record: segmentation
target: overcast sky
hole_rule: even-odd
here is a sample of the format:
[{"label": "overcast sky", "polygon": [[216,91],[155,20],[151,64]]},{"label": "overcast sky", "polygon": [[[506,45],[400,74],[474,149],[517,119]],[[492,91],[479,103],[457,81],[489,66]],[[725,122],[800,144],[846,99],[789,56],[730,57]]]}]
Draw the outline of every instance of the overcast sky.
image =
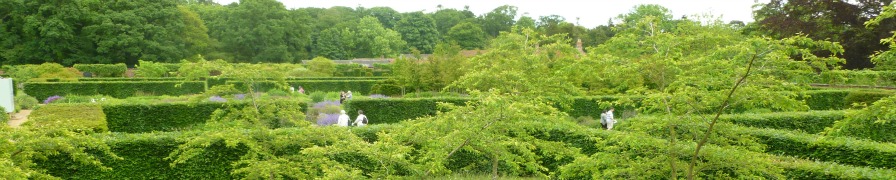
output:
[{"label": "overcast sky", "polygon": [[[360,6],[367,8],[381,6],[390,7],[399,12],[421,11],[430,12],[437,10],[437,5],[441,5],[445,8],[463,9],[465,5],[469,6],[471,11],[477,15],[486,13],[501,5],[512,5],[518,7],[518,14],[526,13],[537,20],[539,16],[543,16],[555,14],[565,17],[567,21],[575,23],[578,16],[580,25],[590,28],[599,25],[606,24],[609,19],[630,11],[637,4],[658,4],[671,10],[676,19],[684,15],[711,14],[720,18],[725,22],[736,20],[747,22],[752,22],[752,7],[756,2],[765,3],[769,0],[612,0],[608,1],[536,0],[434,0],[430,1],[414,0],[279,0],[288,8],[316,7],[325,8],[336,6],[345,6],[354,8]],[[226,5],[240,0],[215,0],[216,2]]]}]

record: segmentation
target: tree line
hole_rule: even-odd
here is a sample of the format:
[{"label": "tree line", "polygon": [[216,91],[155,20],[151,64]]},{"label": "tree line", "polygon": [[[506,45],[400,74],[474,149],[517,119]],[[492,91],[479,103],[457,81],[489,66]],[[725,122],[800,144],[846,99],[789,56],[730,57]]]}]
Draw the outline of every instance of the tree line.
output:
[{"label": "tree line", "polygon": [[[45,62],[55,62],[65,65],[93,63],[116,63],[137,64],[139,60],[162,62],[176,62],[197,57],[200,53],[208,59],[223,59],[233,62],[284,62],[293,63],[320,56],[335,59],[395,57],[403,53],[432,53],[438,43],[455,44],[464,49],[485,49],[488,41],[498,36],[502,32],[530,28],[546,35],[563,34],[573,42],[581,38],[584,47],[594,47],[613,37],[619,29],[614,23],[625,23],[625,17],[611,18],[607,24],[591,28],[580,26],[561,16],[553,15],[534,17],[519,13],[517,6],[503,5],[483,14],[476,15],[467,8],[459,9],[438,7],[434,12],[400,12],[388,7],[355,7],[305,8],[289,9],[276,0],[242,0],[238,3],[224,5],[208,0],[82,0],[59,1],[38,0],[0,0],[0,46],[0,64],[39,64]],[[755,9],[755,22],[746,24],[741,21],[731,21],[730,25],[739,27],[742,34],[783,38],[804,34],[813,39],[826,39],[841,43],[847,51],[842,55],[847,61],[844,67],[850,69],[874,67],[868,57],[889,47],[878,40],[889,36],[890,31],[896,28],[896,20],[890,19],[882,21],[873,29],[861,24],[879,15],[891,0],[843,1],[774,0],[766,4],[758,4]]]}]

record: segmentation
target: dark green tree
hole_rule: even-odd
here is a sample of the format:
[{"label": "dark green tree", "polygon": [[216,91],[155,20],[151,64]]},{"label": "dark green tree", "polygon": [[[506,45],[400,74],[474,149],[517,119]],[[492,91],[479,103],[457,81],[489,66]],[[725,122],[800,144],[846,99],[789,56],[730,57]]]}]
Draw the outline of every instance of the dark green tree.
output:
[{"label": "dark green tree", "polygon": [[434,48],[435,44],[439,42],[440,36],[435,26],[434,20],[427,15],[421,12],[412,12],[403,14],[401,20],[396,25],[394,29],[401,34],[402,39],[408,43],[409,48],[414,48],[424,53],[432,53]]},{"label": "dark green tree", "polygon": [[469,22],[464,22],[454,26],[448,32],[446,36],[446,40],[450,42],[455,43],[464,49],[479,49],[484,48],[487,42],[487,34],[476,24]]},{"label": "dark green tree", "polygon": [[490,36],[494,37],[498,36],[501,31],[509,31],[511,27],[515,24],[515,21],[517,13],[517,7],[508,5],[503,5],[479,17],[481,23],[483,28]]}]

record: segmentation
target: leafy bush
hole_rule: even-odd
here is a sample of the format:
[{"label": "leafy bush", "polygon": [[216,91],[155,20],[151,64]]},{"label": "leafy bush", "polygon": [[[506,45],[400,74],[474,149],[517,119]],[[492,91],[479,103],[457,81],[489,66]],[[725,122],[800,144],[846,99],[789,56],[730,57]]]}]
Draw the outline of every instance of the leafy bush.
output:
[{"label": "leafy bush", "polygon": [[316,75],[326,77],[333,76],[336,70],[336,63],[331,60],[324,57],[316,57],[311,60],[308,64],[308,69]]},{"label": "leafy bush", "polygon": [[404,98],[368,99],[356,98],[345,102],[344,108],[351,117],[357,117],[357,110],[363,110],[365,114],[370,120],[370,124],[396,123],[404,120],[417,118],[429,115],[435,115],[437,111],[437,102],[443,102],[455,104],[463,104],[471,99],[465,98],[422,98],[416,99]]},{"label": "leafy bush", "polygon": [[805,92],[801,97],[812,110],[840,110],[853,108],[853,104],[870,104],[881,98],[893,95],[895,93],[891,91],[876,90],[850,89],[831,89],[829,90],[818,90]]},{"label": "leafy bush", "polygon": [[28,65],[6,66],[7,68],[4,70],[6,75],[15,79],[19,79],[19,82],[27,82],[34,78],[48,78],[61,79],[64,81],[76,81],[78,77],[82,76],[75,70],[71,70],[66,68],[59,64],[55,63],[45,63],[40,65]]},{"label": "leafy bush", "polygon": [[80,132],[91,133],[95,132],[99,133],[108,131],[107,123],[102,109],[99,105],[93,104],[53,104],[49,105],[46,105],[34,110],[28,117],[28,121],[23,124],[25,126],[43,129],[65,129]]},{"label": "leafy bush", "polygon": [[106,95],[118,98],[124,98],[134,96],[141,94],[164,95],[177,95],[198,94],[204,92],[205,88],[205,82],[199,81],[189,81],[185,82],[171,81],[142,81],[140,82],[63,82],[41,83],[25,83],[24,87],[24,91],[38,99],[45,99],[50,96],[57,95],[65,96],[66,95]]},{"label": "leafy bush", "polygon": [[327,94],[326,92],[318,91],[316,92],[311,92],[309,96],[312,100],[312,102],[321,102],[325,99]]},{"label": "leafy bush", "polygon": [[139,60],[139,64],[136,66],[137,70],[136,69],[135,75],[138,77],[167,77],[169,72],[173,72],[170,69],[161,63],[156,63],[151,61],[147,61]]},{"label": "leafy bush", "polygon": [[873,105],[859,111],[848,113],[846,118],[837,122],[832,128],[827,131],[828,134],[834,136],[847,136],[870,139],[875,141],[896,143],[896,115],[896,96],[891,96],[873,103]]},{"label": "leafy bush", "polygon": [[28,95],[23,92],[17,92],[14,98],[14,103],[16,106],[16,111],[24,109],[32,109],[37,106],[40,102],[35,98]]},{"label": "leafy bush", "polygon": [[828,127],[832,126],[835,122],[844,118],[846,114],[846,111],[810,111],[808,112],[785,112],[773,113],[751,114],[740,114],[724,115],[720,117],[720,121],[758,128],[767,128],[793,130],[798,130],[810,133],[818,133],[823,131]]},{"label": "leafy bush", "polygon": [[8,124],[7,123],[10,118],[10,114],[6,113],[5,109],[4,107],[0,107],[0,123],[4,124]]},{"label": "leafy bush", "polygon": [[125,72],[127,71],[127,66],[121,62],[117,64],[75,64],[73,67],[78,70],[84,72],[89,72],[96,77],[123,77]]}]

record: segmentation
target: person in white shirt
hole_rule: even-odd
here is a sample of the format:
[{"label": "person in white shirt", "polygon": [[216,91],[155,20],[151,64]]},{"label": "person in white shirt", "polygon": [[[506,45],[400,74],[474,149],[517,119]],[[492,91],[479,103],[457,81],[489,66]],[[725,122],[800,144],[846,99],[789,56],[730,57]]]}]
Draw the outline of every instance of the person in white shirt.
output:
[{"label": "person in white shirt", "polygon": [[359,114],[353,124],[358,127],[362,127],[368,124],[368,118],[365,116],[363,111],[361,110],[359,110],[358,113]]},{"label": "person in white shirt", "polygon": [[607,130],[612,130],[613,126],[616,122],[613,114],[614,108],[611,107],[611,108],[601,115],[601,123],[605,125]]},{"label": "person in white shirt", "polygon": [[338,126],[347,127],[350,118],[349,117],[344,110],[341,110],[340,112],[341,114],[339,116],[337,120],[337,124]]}]

